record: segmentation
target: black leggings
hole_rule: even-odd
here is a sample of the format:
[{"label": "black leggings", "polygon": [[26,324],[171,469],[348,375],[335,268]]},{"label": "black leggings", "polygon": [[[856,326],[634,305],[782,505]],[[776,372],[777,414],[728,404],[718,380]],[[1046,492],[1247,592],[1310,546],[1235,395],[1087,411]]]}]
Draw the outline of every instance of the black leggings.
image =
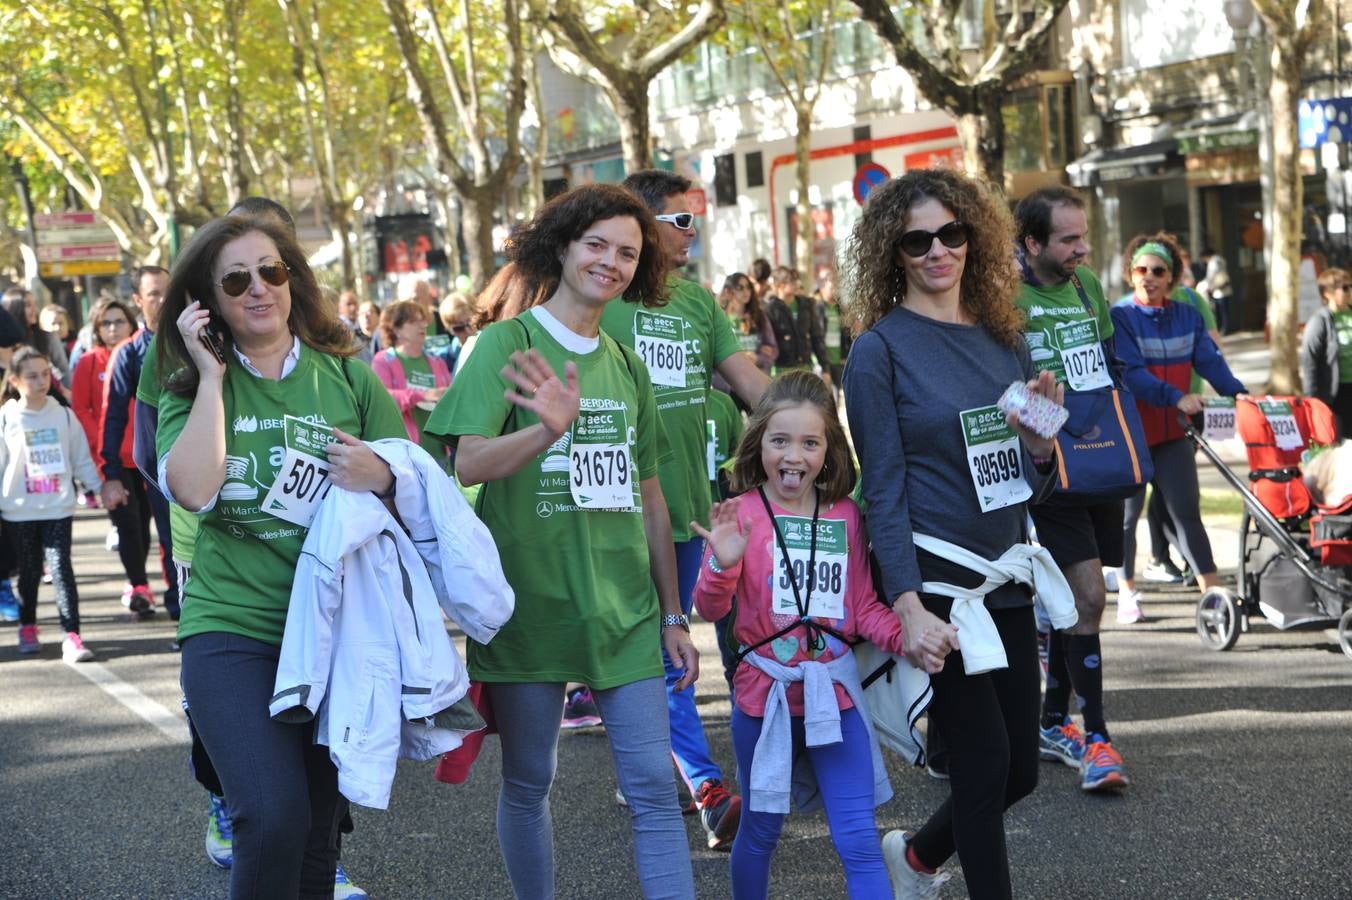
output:
[{"label": "black leggings", "polygon": [[[1152,446],[1150,450],[1155,469],[1154,477],[1151,483],[1152,491],[1160,495],[1167,513],[1166,532],[1169,542],[1176,545],[1195,574],[1213,574],[1216,570],[1209,539],[1200,515],[1200,493],[1193,445],[1186,439],[1178,439]],[[1125,578],[1135,578],[1136,532],[1138,520],[1145,506],[1145,488],[1126,500],[1124,506],[1124,558],[1122,570]]]},{"label": "black leggings", "polygon": [[16,554],[19,568],[20,621],[21,625],[35,625],[38,594],[44,561],[51,576],[61,625],[64,631],[78,633],[80,628],[78,595],[71,560],[72,517],[55,520],[19,522],[6,521],[4,525]]},{"label": "black leggings", "polygon": [[120,480],[128,495],[126,503],[107,512],[117,530],[119,543],[118,554],[128,582],[133,585],[148,585],[146,562],[150,540],[151,508],[144,480],[136,470],[123,469]]},{"label": "black leggings", "polygon": [[[942,736],[948,758],[951,794],[910,841],[917,857],[926,866],[937,868],[957,852],[972,900],[1012,897],[1003,820],[1004,811],[1033,790],[1037,781],[1040,685],[1033,607],[990,610],[1008,658],[1008,668],[968,677],[960,652],[951,653],[941,673],[931,676],[934,696],[929,712]],[[951,600],[925,596],[925,607],[948,622]]]}]

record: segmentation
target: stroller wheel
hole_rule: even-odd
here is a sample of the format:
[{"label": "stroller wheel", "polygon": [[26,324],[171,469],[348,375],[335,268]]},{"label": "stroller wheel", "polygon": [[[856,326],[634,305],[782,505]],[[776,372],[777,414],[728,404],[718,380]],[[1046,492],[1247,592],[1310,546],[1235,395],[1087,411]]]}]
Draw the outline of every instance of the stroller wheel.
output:
[{"label": "stroller wheel", "polygon": [[1339,643],[1345,655],[1352,659],[1352,607],[1344,611],[1339,621],[1338,628]]},{"label": "stroller wheel", "polygon": [[1197,604],[1196,619],[1196,630],[1204,646],[1215,651],[1225,651],[1233,647],[1239,636],[1241,628],[1240,600],[1226,588],[1212,588],[1202,595]]}]

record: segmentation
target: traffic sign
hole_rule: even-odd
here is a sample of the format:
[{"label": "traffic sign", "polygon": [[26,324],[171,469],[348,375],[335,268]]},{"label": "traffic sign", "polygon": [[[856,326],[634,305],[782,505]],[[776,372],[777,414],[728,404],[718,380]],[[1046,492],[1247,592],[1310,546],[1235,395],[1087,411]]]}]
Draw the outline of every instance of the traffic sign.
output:
[{"label": "traffic sign", "polygon": [[860,166],[853,179],[853,191],[856,201],[863,205],[872,191],[890,178],[890,172],[880,164],[871,162]]},{"label": "traffic sign", "polygon": [[39,275],[44,278],[63,278],[90,275],[115,275],[121,271],[121,264],[119,260],[90,259],[56,262],[39,262]]},{"label": "traffic sign", "polygon": [[116,243],[97,243],[62,245],[42,244],[40,235],[40,243],[36,253],[40,262],[56,262],[83,259],[117,260],[120,256],[120,249]]}]

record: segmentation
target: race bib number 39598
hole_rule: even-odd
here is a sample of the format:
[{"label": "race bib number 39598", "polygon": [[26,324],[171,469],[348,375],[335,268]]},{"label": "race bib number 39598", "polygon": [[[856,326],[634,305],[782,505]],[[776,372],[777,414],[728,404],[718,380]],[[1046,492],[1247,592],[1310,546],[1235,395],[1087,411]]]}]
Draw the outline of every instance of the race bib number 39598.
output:
[{"label": "race bib number 39598", "polygon": [[801,597],[808,604],[807,615],[840,620],[845,617],[844,600],[848,590],[847,578],[848,554],[846,525],[842,520],[818,520],[814,553],[813,523],[810,517],[775,516],[788,555],[773,543],[769,548],[774,562],[774,573],[772,577],[772,609],[775,614],[798,616],[797,598]]},{"label": "race bib number 39598", "polygon": [[1033,495],[1022,470],[1022,455],[1018,436],[1005,420],[1005,413],[995,405],[959,412],[970,472],[980,509],[984,513],[1026,501]]},{"label": "race bib number 39598", "polygon": [[313,424],[292,416],[284,416],[284,436],[286,452],[276,478],[265,496],[260,511],[288,522],[308,528],[319,506],[331,487],[326,449],[328,444],[333,442],[332,429],[326,426]]}]

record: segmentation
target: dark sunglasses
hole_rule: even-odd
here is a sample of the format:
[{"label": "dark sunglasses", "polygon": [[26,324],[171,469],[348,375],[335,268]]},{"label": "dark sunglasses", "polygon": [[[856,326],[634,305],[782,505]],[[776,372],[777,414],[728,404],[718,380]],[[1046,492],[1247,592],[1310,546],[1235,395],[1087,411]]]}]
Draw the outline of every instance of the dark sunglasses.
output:
[{"label": "dark sunglasses", "polygon": [[679,212],[681,213],[661,214],[654,216],[659,221],[668,222],[672,224],[680,230],[688,230],[693,226],[694,218],[694,214],[689,212]]},{"label": "dark sunglasses", "polygon": [[1164,277],[1169,271],[1166,267],[1159,266],[1149,267],[1141,265],[1133,267],[1134,274],[1143,276],[1148,273],[1153,275],[1158,278]]},{"label": "dark sunglasses", "polygon": [[282,262],[262,264],[251,269],[247,268],[234,270],[225,274],[218,282],[225,294],[231,297],[240,296],[248,290],[252,282],[251,271],[256,271],[264,282],[275,287],[286,284],[289,280],[289,268]]},{"label": "dark sunglasses", "polygon": [[936,231],[914,230],[904,233],[899,241],[902,251],[909,257],[918,258],[926,256],[932,248],[934,239],[938,238],[945,247],[952,249],[965,245],[969,239],[969,227],[964,223],[955,220],[946,224]]}]

